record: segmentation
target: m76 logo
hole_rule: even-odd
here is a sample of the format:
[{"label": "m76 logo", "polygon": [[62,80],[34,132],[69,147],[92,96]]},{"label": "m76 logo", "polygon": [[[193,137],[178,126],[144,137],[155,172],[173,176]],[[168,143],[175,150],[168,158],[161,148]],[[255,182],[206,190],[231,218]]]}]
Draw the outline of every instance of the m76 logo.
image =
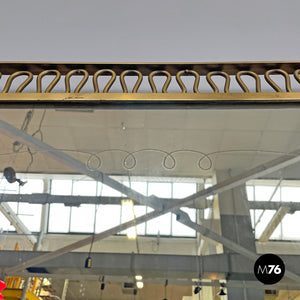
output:
[{"label": "m76 logo", "polygon": [[274,273],[275,274],[281,274],[282,271],[280,265],[269,265],[261,266],[259,265],[257,270],[257,274],[270,274]]},{"label": "m76 logo", "polygon": [[274,284],[278,282],[283,278],[285,271],[285,266],[282,260],[279,256],[272,254],[264,254],[257,259],[254,265],[254,274],[259,281],[265,284]]}]

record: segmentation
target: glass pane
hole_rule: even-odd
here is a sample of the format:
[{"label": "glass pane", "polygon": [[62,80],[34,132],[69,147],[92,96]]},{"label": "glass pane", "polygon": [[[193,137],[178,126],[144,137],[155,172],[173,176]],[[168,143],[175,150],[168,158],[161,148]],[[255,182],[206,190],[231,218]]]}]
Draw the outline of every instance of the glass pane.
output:
[{"label": "glass pane", "polygon": [[300,187],[282,187],[281,189],[282,197],[282,201],[287,202],[300,202]]},{"label": "glass pane", "polygon": [[53,179],[51,185],[51,194],[56,195],[71,195],[72,193],[72,180],[59,180]]},{"label": "glass pane", "polygon": [[10,223],[6,217],[0,212],[0,233],[8,231],[16,231],[16,230]]},{"label": "glass pane", "polygon": [[149,182],[148,187],[148,196],[154,195],[158,197],[165,198],[171,198],[171,183],[161,182]]},{"label": "glass pane", "polygon": [[276,228],[270,238],[270,240],[277,240],[281,239],[282,235],[281,236],[281,231],[282,223],[280,223]]},{"label": "glass pane", "polygon": [[100,196],[98,195],[105,196],[113,196],[120,197],[121,195],[121,193],[119,191],[115,190],[108,186],[104,184],[104,185],[100,182],[98,182],[98,190],[97,195]]},{"label": "glass pane", "polygon": [[97,182],[95,181],[73,181],[73,195],[90,196],[96,196],[96,192]]},{"label": "glass pane", "polygon": [[123,184],[129,187],[130,185],[132,189],[141,194],[146,195],[147,195],[147,182],[142,182],[138,181],[134,182],[134,181],[130,183],[128,181],[124,181]]},{"label": "glass pane", "polygon": [[[146,214],[146,206],[136,205],[134,205],[134,210],[135,218],[137,218],[145,214]],[[136,226],[137,234],[140,235],[145,235],[145,223],[143,223]],[[121,223],[125,223],[123,211],[121,214]],[[127,233],[126,229],[125,231],[122,231],[121,234],[125,234]],[[121,210],[122,212],[122,208],[121,206]]]},{"label": "glass pane", "polygon": [[41,193],[43,193],[43,190],[44,184],[42,179],[28,179],[26,184],[24,186],[20,187],[20,193],[23,194]]},{"label": "glass pane", "polygon": [[211,219],[211,210],[213,209],[209,208],[205,208],[204,211],[204,219]]},{"label": "glass pane", "polygon": [[70,213],[70,207],[65,207],[64,204],[52,204],[50,205],[49,226],[48,231],[51,232],[67,232],[69,231]]},{"label": "glass pane", "polygon": [[8,203],[9,205],[15,213],[18,213],[19,205],[21,203],[17,202],[10,202]]},{"label": "glass pane", "polygon": [[8,183],[4,177],[0,180],[0,193],[14,194],[18,194],[19,192],[19,184],[16,182],[12,184]]},{"label": "glass pane", "polygon": [[[121,211],[121,223],[125,223],[134,219],[135,216],[134,211],[134,204],[132,200],[126,199],[127,200],[122,200]],[[121,232],[121,234],[126,234],[128,238],[133,239],[136,234],[136,229],[135,227],[131,227]]]},{"label": "glass pane", "polygon": [[73,232],[93,232],[94,230],[94,223],[95,209],[95,205],[87,204],[83,204],[79,207],[72,207],[71,210],[71,218],[70,231]]},{"label": "glass pane", "polygon": [[40,231],[41,213],[42,205],[38,204],[19,203],[18,214],[18,215],[20,219],[29,230],[33,232],[38,232]]},{"label": "glass pane", "polygon": [[254,199],[254,190],[253,186],[246,186],[247,197],[249,201],[255,200]]},{"label": "glass pane", "polygon": [[189,196],[195,193],[196,193],[196,184],[194,183],[173,183],[173,198],[184,198]]},{"label": "glass pane", "polygon": [[[191,237],[195,237],[196,235],[196,231],[189,227],[181,223],[176,220],[176,215],[173,214],[172,217],[172,235],[175,236]],[[180,209],[187,213],[192,221],[195,222],[196,220],[196,209],[183,207],[183,208]]]},{"label": "glass pane", "polygon": [[250,209],[250,213],[251,221],[252,228],[256,227],[255,226],[255,221],[254,217],[255,211],[254,209]]},{"label": "glass pane", "polygon": [[102,232],[115,226],[120,225],[120,216],[121,206],[119,205],[99,205],[96,216],[96,232]]},{"label": "glass pane", "polygon": [[[146,233],[146,234],[153,235],[159,235],[157,234],[164,235],[171,235],[171,213],[168,213],[164,215],[153,219],[147,222]],[[153,211],[153,209],[148,207],[147,210],[148,213],[152,211]]]},{"label": "glass pane", "polygon": [[285,214],[287,215],[283,218],[282,225],[283,235],[283,239],[290,240],[288,239],[300,240],[300,233],[299,229],[300,225],[300,211],[298,211],[293,214]]},{"label": "glass pane", "polygon": [[[255,229],[256,238],[260,238],[261,234],[262,234],[266,227],[269,223],[275,213],[276,212],[272,210],[266,210],[263,215],[263,216],[260,221],[257,225]],[[257,221],[263,210],[256,210],[256,221]]]},{"label": "glass pane", "polygon": [[[255,200],[258,201],[269,201],[272,195],[275,190],[276,186],[255,186]],[[280,188],[278,188],[275,194],[272,199],[272,201],[280,201]]]},{"label": "glass pane", "polygon": [[[136,205],[134,206],[134,210],[135,216],[136,218],[141,216],[145,214],[146,214],[146,206]],[[137,234],[140,235],[145,235],[145,221],[144,223],[137,225]]]}]

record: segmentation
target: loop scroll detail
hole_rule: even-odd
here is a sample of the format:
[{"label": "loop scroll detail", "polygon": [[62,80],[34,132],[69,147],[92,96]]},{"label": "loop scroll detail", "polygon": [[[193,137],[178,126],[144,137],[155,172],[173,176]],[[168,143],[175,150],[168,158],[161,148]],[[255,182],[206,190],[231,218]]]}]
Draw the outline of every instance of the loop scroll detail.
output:
[{"label": "loop scroll detail", "polygon": [[208,82],[212,88],[214,92],[215,93],[219,93],[219,89],[218,88],[214,82],[211,77],[214,76],[220,76],[224,77],[226,81],[225,80],[224,92],[227,93],[229,92],[230,78],[230,77],[226,72],[218,71],[212,71],[214,72],[210,72],[207,74],[207,78],[206,78]]},{"label": "loop scroll detail", "polygon": [[271,74],[274,74],[283,75],[285,79],[286,91],[288,92],[292,92],[290,80],[289,74],[285,71],[281,69],[274,69],[272,70],[268,70],[265,74],[265,78],[266,80],[276,92],[282,92],[282,90],[270,77]]},{"label": "loop scroll detail", "polygon": [[99,88],[98,81],[97,81],[99,76],[106,73],[110,73],[111,77],[111,78],[104,88],[103,91],[103,93],[107,93],[116,79],[116,73],[112,70],[108,69],[104,69],[96,72],[93,77],[94,92],[97,93],[99,93]]},{"label": "loop scroll detail", "polygon": [[296,80],[300,83],[300,76],[299,75],[300,69],[298,69],[294,71],[294,76]]},{"label": "loop scroll detail", "polygon": [[21,93],[24,89],[25,87],[29,85],[33,78],[33,74],[31,72],[25,71],[20,71],[13,73],[8,79],[2,92],[3,93],[7,93],[9,90],[11,86],[13,80],[16,78],[20,76],[26,75],[28,76],[26,80],[17,88],[16,93]]},{"label": "loop scroll detail", "polygon": [[77,86],[74,91],[74,93],[79,93],[83,86],[84,86],[88,79],[89,75],[87,71],[83,69],[75,69],[77,70],[73,70],[67,73],[66,78],[65,76],[66,93],[70,93],[70,77],[73,75],[78,75],[83,74],[84,76],[83,78]]},{"label": "loop scroll detail", "polygon": [[196,71],[192,70],[183,70],[178,72],[177,71],[176,78],[177,82],[179,85],[182,91],[182,93],[187,93],[187,91],[186,87],[183,82],[181,78],[182,75],[190,75],[195,77],[194,85],[193,86],[193,92],[196,93],[200,93],[200,92],[198,88],[200,80],[200,76],[199,75]]},{"label": "loop scroll detail", "polygon": [[54,79],[52,81],[48,86],[45,91],[45,93],[50,93],[57,83],[60,80],[61,76],[60,72],[57,70],[45,70],[38,75],[37,80],[37,93],[42,93],[42,84],[41,82],[43,77],[47,75],[50,75],[54,73],[56,75]]},{"label": "loop scroll detail", "polygon": [[245,93],[249,93],[249,89],[248,88],[241,78],[242,75],[248,75],[254,78],[256,83],[256,92],[260,93],[261,91],[261,82],[260,78],[255,72],[249,71],[241,71],[236,74],[236,78],[238,83]]},{"label": "loop scroll detail", "polygon": [[125,81],[125,76],[129,74],[130,73],[134,73],[138,75],[138,79],[133,88],[132,93],[136,93],[142,81],[143,77],[142,73],[140,71],[134,70],[126,70],[121,73],[120,78],[121,85],[124,93],[128,93],[128,90]]},{"label": "loop scroll detail", "polygon": [[150,85],[153,93],[157,93],[157,90],[154,82],[153,77],[161,74],[167,76],[166,80],[162,88],[162,93],[167,93],[167,88],[168,88],[171,81],[171,75],[168,71],[162,70],[156,70],[158,71],[154,71],[149,74],[149,79],[148,77],[149,83]]}]

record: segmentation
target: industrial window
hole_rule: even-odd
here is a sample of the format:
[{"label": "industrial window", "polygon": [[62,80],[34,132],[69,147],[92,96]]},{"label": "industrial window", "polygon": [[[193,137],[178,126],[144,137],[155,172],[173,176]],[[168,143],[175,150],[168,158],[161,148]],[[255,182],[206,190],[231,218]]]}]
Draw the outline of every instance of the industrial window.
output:
[{"label": "industrial window", "polygon": [[[41,211],[42,205],[38,204],[23,203],[13,202],[9,202],[9,206],[21,221],[30,231],[35,232],[40,232],[41,215]],[[1,180],[0,187],[0,193],[7,194],[22,194],[43,193],[43,179],[34,179],[30,178],[25,180],[28,182],[21,188],[19,187],[18,183],[10,184],[5,181],[7,180]],[[15,229],[5,217],[1,212],[0,219],[0,231],[15,231]]]},{"label": "industrial window", "polygon": [[[284,180],[280,181],[272,180],[253,180],[247,183],[247,195],[249,201],[261,201],[282,202],[284,206],[288,206],[287,202],[300,202],[300,181],[290,181]],[[299,224],[300,212],[296,210],[286,214],[270,236],[270,240],[300,240],[299,231],[298,227],[294,224]],[[253,229],[255,230],[255,237],[259,239],[267,226],[275,215],[276,210],[251,209],[250,212]]]},{"label": "industrial window", "polygon": [[[69,208],[59,204],[50,204],[50,210],[48,231],[54,233],[86,233],[99,232],[103,231],[118,225],[125,221],[122,218],[122,208],[121,204],[111,204],[101,205],[83,204],[78,207],[73,207]],[[197,191],[197,182],[173,182],[169,179],[159,178],[154,181],[146,178],[135,181],[124,178],[117,178],[120,182],[142,194],[149,196],[153,195],[164,198],[182,198],[191,195]],[[52,185],[51,193],[58,195],[104,196],[117,197],[122,196],[121,193],[101,183],[90,180],[86,180],[72,179],[68,180],[64,179],[52,179]],[[155,235],[185,237],[195,237],[196,234],[194,230],[176,221],[176,217],[170,213],[164,215],[137,226],[137,233],[140,235]],[[152,208],[141,205],[135,205],[134,208],[135,217],[138,217],[154,210]],[[196,221],[196,210],[191,208],[183,208],[189,215],[192,221]],[[61,220],[57,221],[58,217]],[[125,235],[125,232],[120,233]]]}]

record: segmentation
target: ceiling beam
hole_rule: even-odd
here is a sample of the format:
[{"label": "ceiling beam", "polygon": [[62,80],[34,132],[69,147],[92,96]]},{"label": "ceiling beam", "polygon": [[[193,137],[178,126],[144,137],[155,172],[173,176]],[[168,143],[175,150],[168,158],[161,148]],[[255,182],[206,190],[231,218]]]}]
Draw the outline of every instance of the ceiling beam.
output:
[{"label": "ceiling beam", "polygon": [[[131,276],[133,271],[141,275],[145,278],[157,277],[168,278],[198,278],[200,271],[201,277],[208,273],[213,273],[224,274],[230,273],[237,278],[244,275],[254,280],[253,265],[252,261],[239,254],[231,254],[233,253],[209,255],[199,257],[192,255],[174,255],[152,254],[114,253],[92,253],[92,268],[85,270],[84,263],[88,254],[87,252],[71,252],[34,266],[38,268],[44,268],[46,272],[39,272],[50,278],[52,273],[67,273],[96,275],[103,274],[113,276]],[[29,259],[40,257],[44,253],[37,251],[7,251],[1,250],[0,265],[13,266],[19,261],[25,261]],[[292,271],[300,275],[300,272],[297,263],[299,259],[299,255],[290,255],[286,256],[281,256],[287,265],[291,266]],[[8,275],[13,276],[20,275],[15,272],[9,272]],[[27,272],[38,272],[33,268]]]},{"label": "ceiling beam", "polygon": [[300,210],[300,202],[288,202],[262,201],[249,201],[249,207],[250,209],[267,210],[275,210],[277,211],[281,207],[283,206],[288,207],[290,208],[289,213],[293,213]]},{"label": "ceiling beam", "polygon": [[15,213],[8,203],[2,202],[0,204],[0,210],[3,214],[15,228],[18,233],[24,234],[24,237],[29,247],[32,248],[37,241],[35,237],[32,234],[32,233],[20,219]]},{"label": "ceiling beam", "polygon": [[[67,206],[74,206],[78,207],[82,204],[98,204],[107,205],[105,204],[114,205],[120,205],[122,200],[128,199],[128,196],[121,197],[109,196],[85,196],[63,195],[54,195],[46,193],[35,193],[33,194],[0,194],[0,202],[23,202],[33,204],[44,204],[61,203]],[[212,200],[203,199],[205,200],[187,207],[193,208],[204,209],[212,206]],[[163,202],[173,201],[180,200],[175,198],[157,198],[158,201],[163,200]],[[143,205],[139,202],[133,200],[134,205]]]},{"label": "ceiling beam", "polygon": [[261,235],[258,241],[264,243],[268,241],[271,236],[283,219],[286,214],[290,211],[290,208],[286,206],[281,206],[278,210],[274,215],[270,221]]},{"label": "ceiling beam", "polygon": [[[179,218],[177,218],[178,221],[194,229],[198,232],[199,232],[204,236],[207,238],[211,239],[218,242],[222,244],[229,249],[236,253],[240,254],[244,257],[248,258],[249,259],[253,262],[255,262],[259,256],[258,254],[244,247],[225,237],[218,234],[206,227],[200,224],[191,221],[191,220],[187,213],[181,211],[177,211]],[[294,272],[287,268],[286,268],[285,272],[285,276],[295,281],[300,283],[300,276],[298,275]]]},{"label": "ceiling beam", "polygon": [[[60,203],[66,206],[73,206],[78,207],[82,204],[120,205],[122,200],[129,198],[125,196],[124,197],[108,196],[85,196],[63,195],[54,195],[46,193],[35,193],[33,194],[0,194],[0,202],[20,202],[34,204],[45,204]],[[300,210],[300,202],[283,202],[285,203],[274,201],[249,201],[249,209],[270,210],[278,210],[283,204],[290,208],[289,214]],[[201,209],[205,209],[212,206],[212,200],[201,199],[205,201],[200,201],[199,204],[194,205],[184,206],[187,207]],[[168,198],[159,198],[166,202],[180,200],[175,198],[170,199]],[[142,205],[138,202],[134,201],[134,205]]]},{"label": "ceiling beam", "polygon": [[[231,280],[256,280],[253,271],[253,265],[252,261],[239,254],[220,254],[197,257],[190,255],[172,255],[150,254],[116,253],[92,253],[93,268],[89,269],[84,269],[84,261],[89,253],[75,252],[71,252],[39,265],[35,267],[43,267],[45,273],[31,273],[26,271],[21,273],[11,272],[7,274],[13,276],[27,275],[42,277],[44,276],[53,278],[53,274],[59,275],[63,275],[67,278],[66,274],[94,276],[102,277],[101,275],[118,277],[123,276],[132,276],[132,270],[137,273],[142,275],[144,279],[151,278],[185,279],[187,280],[199,277],[209,279],[210,275],[214,274],[220,279],[224,277],[224,274],[231,274]],[[19,260],[25,261],[32,258],[42,256],[42,252],[14,251],[1,251],[0,265],[13,266]],[[282,258],[292,271],[298,275],[300,274],[297,262],[299,259],[299,255],[283,255]],[[286,284],[293,284],[293,282],[287,280]],[[36,272],[33,268],[31,271]]]}]

